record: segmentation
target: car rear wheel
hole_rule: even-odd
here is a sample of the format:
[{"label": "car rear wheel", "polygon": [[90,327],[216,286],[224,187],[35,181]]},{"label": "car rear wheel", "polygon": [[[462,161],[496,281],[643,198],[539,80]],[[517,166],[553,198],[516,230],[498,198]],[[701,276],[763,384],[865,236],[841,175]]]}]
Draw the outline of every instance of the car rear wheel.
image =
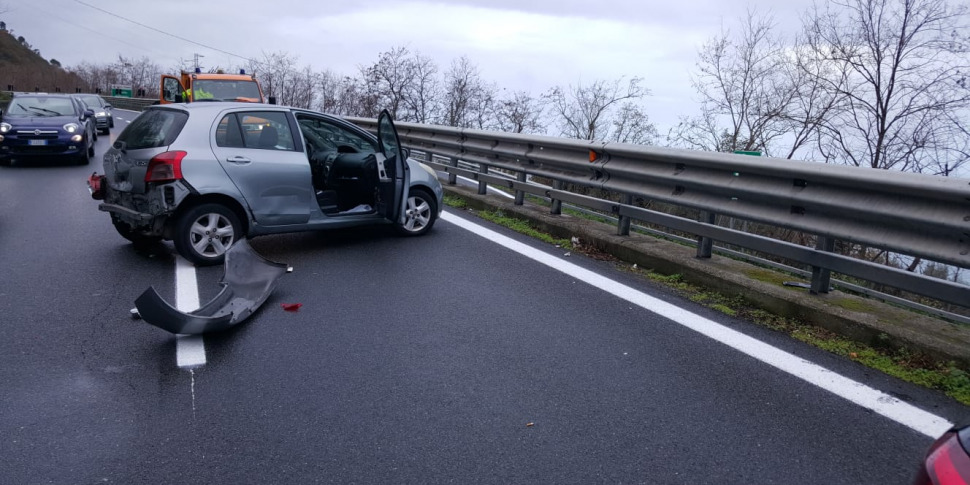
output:
[{"label": "car rear wheel", "polygon": [[175,230],[173,241],[177,250],[183,257],[197,265],[203,266],[221,264],[228,249],[241,235],[241,224],[235,213],[226,206],[216,203],[200,204],[188,210],[176,221]]},{"label": "car rear wheel", "polygon": [[417,189],[410,192],[406,201],[406,205],[404,209],[405,215],[404,223],[397,226],[398,233],[408,236],[417,236],[425,234],[431,229],[435,222],[438,214],[436,203],[433,197],[423,190]]}]

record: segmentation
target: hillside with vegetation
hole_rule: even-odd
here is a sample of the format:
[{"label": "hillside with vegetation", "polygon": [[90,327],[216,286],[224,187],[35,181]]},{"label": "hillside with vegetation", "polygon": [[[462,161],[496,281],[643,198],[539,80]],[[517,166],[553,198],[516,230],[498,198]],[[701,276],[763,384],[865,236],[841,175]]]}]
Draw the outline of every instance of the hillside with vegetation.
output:
[{"label": "hillside with vegetation", "polygon": [[17,36],[12,30],[0,30],[0,90],[10,90],[23,91],[74,92],[76,88],[85,88],[83,81],[75,74],[63,69],[56,59],[46,60],[37,49],[33,49],[23,36]]}]

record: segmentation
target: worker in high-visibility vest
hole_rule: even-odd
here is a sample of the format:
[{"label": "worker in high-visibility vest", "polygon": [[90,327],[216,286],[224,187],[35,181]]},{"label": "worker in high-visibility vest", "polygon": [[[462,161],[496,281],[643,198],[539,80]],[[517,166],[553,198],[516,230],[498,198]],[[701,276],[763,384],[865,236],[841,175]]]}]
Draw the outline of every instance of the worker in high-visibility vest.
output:
[{"label": "worker in high-visibility vest", "polygon": [[183,102],[187,102],[202,99],[209,99],[214,98],[212,94],[207,92],[200,88],[193,89],[194,95],[190,97],[190,92],[187,88],[183,93]]}]

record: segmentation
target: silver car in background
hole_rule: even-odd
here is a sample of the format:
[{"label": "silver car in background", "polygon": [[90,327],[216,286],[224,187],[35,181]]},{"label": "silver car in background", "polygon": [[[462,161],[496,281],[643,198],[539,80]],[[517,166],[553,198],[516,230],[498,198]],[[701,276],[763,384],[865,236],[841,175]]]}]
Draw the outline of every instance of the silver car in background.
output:
[{"label": "silver car in background", "polygon": [[73,96],[82,101],[84,105],[95,113],[94,118],[96,131],[100,134],[106,135],[110,133],[110,129],[114,127],[112,110],[112,106],[106,102],[101,96],[94,94],[76,94]]},{"label": "silver car in background", "polygon": [[240,237],[386,223],[394,224],[403,235],[423,235],[431,229],[443,207],[443,190],[432,168],[408,158],[387,111],[381,113],[377,137],[341,119],[318,112],[273,105],[213,102],[153,106],[145,110],[122,132],[104,157],[104,175],[93,174],[88,181],[94,199],[103,200],[98,209],[109,213],[115,228],[124,237],[137,244],[169,239],[182,256],[198,265],[221,264],[227,249]]}]

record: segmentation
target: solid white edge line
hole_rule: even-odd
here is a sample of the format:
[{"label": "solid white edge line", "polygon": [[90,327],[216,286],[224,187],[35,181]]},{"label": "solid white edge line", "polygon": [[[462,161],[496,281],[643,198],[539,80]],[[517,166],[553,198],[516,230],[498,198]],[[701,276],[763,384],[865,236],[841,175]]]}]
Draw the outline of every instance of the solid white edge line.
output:
[{"label": "solid white edge line", "polygon": [[943,418],[904,402],[890,395],[848,378],[792,354],[669,303],[650,296],[644,293],[519,242],[458,216],[446,212],[441,215],[442,219],[536,261],[616,296],[715,340],[756,359],[910,428],[932,438],[937,438],[952,427],[952,423]]},{"label": "solid white edge line", "polygon": [[[175,280],[176,300],[175,306],[179,311],[188,312],[199,308],[199,298],[195,266],[180,256],[176,256]],[[178,368],[192,368],[201,366],[206,363],[206,358],[203,337],[199,335],[176,335],[176,357]]]}]

